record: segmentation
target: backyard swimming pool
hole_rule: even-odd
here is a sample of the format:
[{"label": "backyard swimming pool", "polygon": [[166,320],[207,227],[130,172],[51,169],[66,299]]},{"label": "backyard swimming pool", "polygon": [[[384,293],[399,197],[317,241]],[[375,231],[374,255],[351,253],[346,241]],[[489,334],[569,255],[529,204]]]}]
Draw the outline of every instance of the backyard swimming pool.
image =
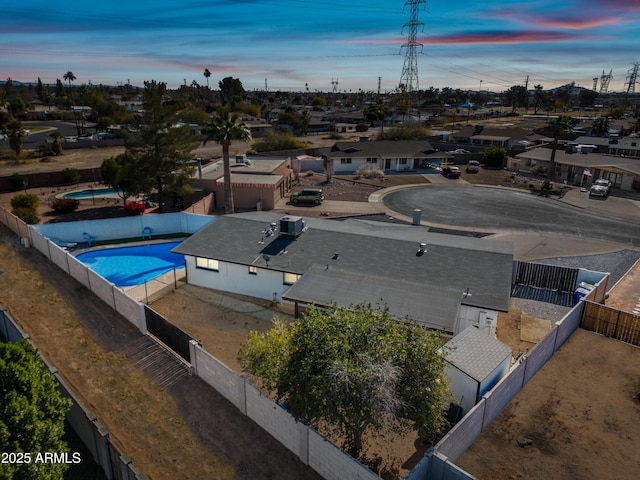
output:
[{"label": "backyard swimming pool", "polygon": [[169,242],[163,243],[103,249],[91,251],[79,254],[76,258],[107,280],[119,287],[140,285],[161,275],[171,271],[175,268],[180,269],[184,268],[185,261],[183,255],[171,253],[171,250],[182,242]]},{"label": "backyard swimming pool", "polygon": [[79,190],[70,192],[63,195],[63,199],[64,198],[87,199],[88,198],[100,197],[108,195],[113,195],[117,193],[113,188],[108,188],[99,188]]}]

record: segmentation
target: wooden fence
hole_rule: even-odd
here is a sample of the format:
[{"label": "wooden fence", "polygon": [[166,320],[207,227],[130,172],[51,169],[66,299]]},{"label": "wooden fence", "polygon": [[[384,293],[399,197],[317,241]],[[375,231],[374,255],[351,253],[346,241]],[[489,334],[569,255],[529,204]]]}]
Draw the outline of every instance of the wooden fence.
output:
[{"label": "wooden fence", "polygon": [[633,345],[640,346],[640,316],[600,304],[586,301],[581,324],[581,328],[592,331],[623,342],[629,343]]}]

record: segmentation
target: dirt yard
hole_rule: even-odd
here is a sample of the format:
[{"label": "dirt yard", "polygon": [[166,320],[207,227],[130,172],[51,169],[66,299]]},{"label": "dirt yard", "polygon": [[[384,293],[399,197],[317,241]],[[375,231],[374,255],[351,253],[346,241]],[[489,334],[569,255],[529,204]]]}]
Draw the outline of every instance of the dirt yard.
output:
[{"label": "dirt yard", "polygon": [[603,479],[636,480],[640,474],[640,434],[640,349],[584,330],[579,329],[512,401],[473,445],[456,463],[481,480],[506,479],[548,480],[563,479],[582,480]]}]

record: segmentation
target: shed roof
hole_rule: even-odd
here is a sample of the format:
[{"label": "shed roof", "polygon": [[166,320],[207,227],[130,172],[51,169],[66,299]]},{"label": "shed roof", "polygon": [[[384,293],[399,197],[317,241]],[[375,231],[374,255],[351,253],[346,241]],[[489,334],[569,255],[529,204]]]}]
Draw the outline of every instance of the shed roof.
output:
[{"label": "shed roof", "polygon": [[475,380],[481,382],[487,378],[506,358],[512,356],[512,352],[511,348],[487,334],[482,332],[474,326],[470,326],[452,338],[446,345],[445,350],[446,350],[445,357],[448,362]]}]

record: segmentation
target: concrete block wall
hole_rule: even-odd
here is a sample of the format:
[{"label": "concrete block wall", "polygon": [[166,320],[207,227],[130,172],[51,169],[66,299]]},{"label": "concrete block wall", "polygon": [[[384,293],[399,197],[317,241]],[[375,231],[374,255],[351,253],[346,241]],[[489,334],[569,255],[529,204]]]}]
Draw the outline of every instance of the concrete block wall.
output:
[{"label": "concrete block wall", "polygon": [[554,327],[526,356],[526,365],[524,381],[523,385],[529,382],[532,377],[536,374],[553,355],[555,351],[557,328]]},{"label": "concrete block wall", "polygon": [[334,444],[326,439],[315,431],[310,428],[309,435],[309,466],[317,472],[324,478],[328,480],[341,480],[345,479],[356,480],[379,480],[380,477],[360,463],[342,451]]},{"label": "concrete block wall", "polygon": [[484,396],[486,403],[486,407],[483,422],[485,426],[491,423],[508,403],[516,396],[523,387],[525,383],[524,377],[526,369],[527,357],[523,357],[518,363],[513,366],[508,376],[503,377],[500,381],[489,394]]},{"label": "concrete block wall", "polygon": [[[272,400],[266,397],[256,388],[252,384],[247,384],[246,389],[246,400],[247,410],[246,415],[252,420],[280,442],[288,449],[300,457],[300,448],[301,444],[300,431],[298,424],[290,413],[285,410],[279,405]],[[306,442],[302,446],[305,452],[307,451]],[[307,435],[302,435],[305,440]]]},{"label": "concrete block wall", "polygon": [[464,419],[454,426],[436,446],[436,451],[449,458],[453,461],[457,460],[483,431],[484,419],[486,403],[486,399],[482,398],[463,418]]},{"label": "concrete block wall", "polygon": [[192,366],[196,375],[216,390],[234,405],[243,413],[246,414],[245,390],[245,379],[238,375],[196,343],[193,339],[190,343],[190,354]]}]

